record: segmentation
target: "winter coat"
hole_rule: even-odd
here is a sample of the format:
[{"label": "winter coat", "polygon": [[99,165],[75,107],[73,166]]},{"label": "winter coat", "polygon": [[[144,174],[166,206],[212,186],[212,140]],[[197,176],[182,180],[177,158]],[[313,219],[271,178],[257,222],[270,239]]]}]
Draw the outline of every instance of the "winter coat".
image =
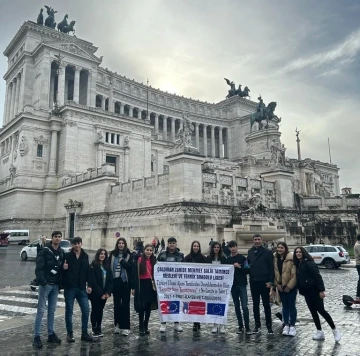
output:
[{"label": "winter coat", "polygon": [[274,279],[274,265],[272,252],[268,248],[262,247],[256,249],[254,245],[248,252],[247,258],[249,263],[250,269],[249,273],[250,277],[250,282],[262,282],[269,283],[267,282],[273,283]]},{"label": "winter coat", "polygon": [[189,254],[184,258],[184,262],[195,263],[205,263],[205,256],[203,254],[199,253],[195,254]]},{"label": "winter coat", "polygon": [[357,241],[354,246],[354,252],[356,265],[360,265],[360,241]]},{"label": "winter coat", "polygon": [[325,288],[323,280],[318,268],[314,261],[306,259],[304,259],[296,269],[297,283],[299,289],[299,293],[303,295],[315,289],[319,292],[325,291]]},{"label": "winter coat", "polygon": [[166,250],[161,252],[158,257],[157,260],[160,262],[183,262],[184,260],[184,254],[180,252],[180,251],[177,247],[174,253],[170,253],[170,252],[167,247],[167,249]]},{"label": "winter coat", "polygon": [[[209,255],[205,257],[205,263],[209,263],[212,264],[212,262],[211,255]],[[226,264],[227,262],[227,260],[225,256],[222,256],[220,259],[220,264]]]},{"label": "winter coat", "polygon": [[89,272],[89,277],[88,286],[93,289],[89,297],[91,299],[99,299],[105,294],[111,295],[113,287],[113,277],[112,272],[110,268],[105,267],[106,272],[105,287],[103,281],[103,272],[100,265],[96,265],[94,262],[90,265]]},{"label": "winter coat", "polygon": [[72,250],[64,255],[64,261],[66,260],[68,264],[68,269],[62,271],[63,279],[63,285],[65,289],[75,287],[79,281],[81,289],[86,289],[86,283],[88,282],[89,266],[89,258],[87,253],[82,249],[79,257],[80,263],[79,276],[78,276],[74,267],[77,258],[75,252]]},{"label": "winter coat", "polygon": [[[120,262],[121,266],[125,271],[127,278],[128,283],[130,283],[133,265],[133,256],[128,248],[126,251],[124,251],[122,260]],[[113,269],[114,262],[115,256],[115,252],[111,250],[109,258],[110,264],[110,268],[113,273],[113,278],[115,281],[115,272]]]},{"label": "winter coat", "polygon": [[37,257],[36,262],[35,274],[37,280],[40,285],[44,286],[48,284],[56,284],[61,285],[61,279],[62,275],[61,270],[61,265],[64,260],[64,252],[59,246],[57,250],[53,249],[51,243],[43,247],[40,251]]},{"label": "winter coat", "polygon": [[282,271],[281,276],[278,267],[278,260],[277,253],[274,253],[274,268],[275,274],[274,285],[277,286],[284,287],[282,288],[288,287],[289,289],[293,289],[296,285],[296,266],[294,265],[293,258],[293,254],[289,252],[286,256],[282,266]]}]

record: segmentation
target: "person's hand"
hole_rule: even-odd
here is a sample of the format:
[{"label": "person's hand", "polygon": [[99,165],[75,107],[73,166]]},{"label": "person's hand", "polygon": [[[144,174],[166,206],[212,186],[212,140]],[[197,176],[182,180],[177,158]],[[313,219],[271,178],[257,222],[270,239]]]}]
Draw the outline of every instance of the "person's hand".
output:
[{"label": "person's hand", "polygon": [[135,290],[133,288],[131,291],[132,296],[136,295],[135,294]]},{"label": "person's hand", "polygon": [[267,288],[271,288],[272,286],[273,285],[269,282],[267,282],[266,285]]},{"label": "person's hand", "polygon": [[106,298],[106,294],[105,294],[100,298],[103,300],[107,299]]},{"label": "person's hand", "polygon": [[283,292],[282,286],[278,285],[277,284],[277,288],[279,292]]},{"label": "person's hand", "polygon": [[65,260],[63,265],[63,269],[66,270],[68,270],[68,264],[66,260]]},{"label": "person's hand", "polygon": [[236,262],[235,264],[234,262],[234,267],[237,268],[241,268],[241,265],[240,264]]},{"label": "person's hand", "polygon": [[324,299],[326,296],[324,291],[322,292],[320,292],[319,295],[321,299]]},{"label": "person's hand", "polygon": [[105,293],[105,297],[107,300],[110,296],[108,293]]},{"label": "person's hand", "polygon": [[91,294],[92,290],[92,288],[91,287],[87,287],[86,291],[87,291],[88,294]]},{"label": "person's hand", "polygon": [[291,289],[286,286],[283,291],[286,293],[289,293]]}]

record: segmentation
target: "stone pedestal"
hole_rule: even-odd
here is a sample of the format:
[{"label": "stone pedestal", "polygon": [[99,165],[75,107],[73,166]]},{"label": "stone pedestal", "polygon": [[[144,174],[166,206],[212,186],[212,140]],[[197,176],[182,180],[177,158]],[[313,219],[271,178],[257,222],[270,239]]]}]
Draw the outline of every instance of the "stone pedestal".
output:
[{"label": "stone pedestal", "polygon": [[277,203],[279,208],[294,208],[294,197],[292,189],[292,182],[293,172],[277,170],[275,171],[262,173],[261,176],[264,180],[268,181],[275,182],[276,196]]},{"label": "stone pedestal", "polygon": [[253,132],[248,135],[245,140],[247,145],[246,150],[246,155],[250,155],[258,159],[263,159],[263,158],[271,160],[272,158],[272,146],[274,146],[278,149],[281,149],[282,147],[280,139],[282,133],[274,128],[270,129],[265,129]]},{"label": "stone pedestal", "polygon": [[205,157],[196,154],[181,152],[179,152],[165,158],[169,164],[169,199],[171,202],[180,201],[188,201],[192,200],[197,201],[202,201],[202,171],[201,166],[204,161]]}]

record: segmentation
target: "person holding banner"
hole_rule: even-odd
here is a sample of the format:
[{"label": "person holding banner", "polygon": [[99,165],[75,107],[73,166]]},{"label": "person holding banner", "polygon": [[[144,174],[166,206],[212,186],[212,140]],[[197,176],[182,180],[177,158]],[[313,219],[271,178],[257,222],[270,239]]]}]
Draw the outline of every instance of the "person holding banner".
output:
[{"label": "person holding banner", "polygon": [[[225,255],[223,253],[222,248],[220,243],[216,241],[213,241],[210,247],[210,253],[206,258],[206,263],[217,264],[226,264],[227,262]],[[212,333],[215,334],[219,332],[222,334],[226,334],[225,326],[223,325],[214,324],[212,329]]]},{"label": "person holding banner", "polygon": [[[189,254],[185,257],[185,262],[194,263],[205,263],[205,256],[201,253],[201,249],[200,242],[198,241],[193,241],[191,245],[191,249]],[[193,331],[195,331],[195,332],[200,330],[200,325],[202,325],[198,322],[193,323]]]},{"label": "person holding banner", "polygon": [[156,262],[156,259],[153,253],[153,248],[152,244],[147,244],[144,249],[145,250],[134,265],[132,283],[132,294],[134,297],[134,308],[139,314],[139,330],[140,336],[142,336],[150,334],[148,327],[151,311],[151,306],[156,302],[157,298],[153,276],[154,274],[154,266]]},{"label": "person holding banner", "polygon": [[[245,329],[247,334],[252,334],[250,329],[249,314],[248,306],[247,285],[247,274],[249,274],[249,268],[248,263],[246,257],[238,253],[238,247],[236,241],[233,240],[228,243],[228,245],[231,255],[227,259],[227,263],[234,265],[234,281],[231,289],[231,293],[234,304],[236,314],[239,328],[236,334],[242,334],[244,331],[244,323],[245,325]],[[242,314],[240,308],[240,302],[243,313],[244,322],[243,323]]]},{"label": "person holding banner", "polygon": [[255,322],[255,327],[252,333],[258,333],[261,331],[260,312],[260,297],[261,297],[265,313],[266,324],[269,335],[273,335],[270,301],[270,288],[271,288],[275,278],[274,271],[274,259],[271,251],[263,246],[262,236],[259,234],[254,234],[253,239],[254,245],[248,252],[247,258],[249,263],[250,269],[249,273],[250,277],[250,288],[253,301],[253,310]]},{"label": "person holding banner", "polygon": [[[184,254],[180,252],[180,251],[177,247],[177,241],[175,237],[170,237],[168,240],[167,250],[161,252],[159,255],[157,260],[160,262],[184,262]],[[178,332],[182,332],[184,330],[178,322],[174,322],[174,330]],[[166,331],[166,322],[161,322],[161,326],[159,331],[162,333]]]}]

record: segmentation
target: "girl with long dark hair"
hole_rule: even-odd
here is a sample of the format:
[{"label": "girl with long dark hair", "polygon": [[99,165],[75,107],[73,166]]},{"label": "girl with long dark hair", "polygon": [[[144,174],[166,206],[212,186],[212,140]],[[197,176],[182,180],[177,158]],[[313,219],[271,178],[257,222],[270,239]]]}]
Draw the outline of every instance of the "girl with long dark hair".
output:
[{"label": "girl with long dark hair", "polygon": [[274,253],[274,270],[275,274],[274,287],[274,291],[278,290],[282,306],[282,313],[284,326],[282,334],[289,336],[295,336],[296,332],[295,325],[297,316],[296,301],[297,292],[296,283],[296,266],[294,265],[293,254],[289,250],[287,245],[284,241],[277,244],[277,252]]},{"label": "girl with long dark hair", "polygon": [[324,309],[325,288],[323,280],[318,268],[313,259],[303,247],[296,247],[294,254],[294,263],[296,267],[298,288],[299,288],[299,293],[305,297],[305,300],[311,314],[317,330],[313,337],[313,340],[324,340],[325,336],[320,323],[319,314],[324,318],[331,328],[336,342],[339,342],[341,338],[340,332],[336,328],[332,318],[328,312]]},{"label": "girl with long dark hair", "polygon": [[[220,243],[216,241],[213,241],[210,246],[210,253],[206,258],[206,263],[217,264],[226,264],[226,258],[224,254],[223,255],[222,247]],[[212,333],[216,335],[219,331],[221,334],[225,334],[226,330],[224,325],[213,324]]]},{"label": "girl with long dark hair", "polygon": [[[194,263],[205,263],[205,257],[201,252],[201,246],[199,241],[193,241],[191,245],[190,253],[186,256],[185,256],[184,260],[185,262]],[[200,330],[201,325],[199,322],[195,322],[194,324],[193,322],[193,331],[195,331],[195,332]]]},{"label": "girl with long dark hair", "polygon": [[130,280],[132,268],[132,257],[127,245],[125,238],[120,237],[116,242],[114,250],[110,252],[110,268],[113,274],[113,284],[114,324],[115,328],[113,333],[118,334],[122,333],[123,336],[128,336],[130,332]]},{"label": "girl with long dark hair", "polygon": [[111,296],[113,285],[113,278],[111,270],[107,265],[106,262],[108,258],[108,252],[104,249],[101,248],[96,251],[95,257],[89,268],[89,278],[88,285],[93,289],[89,297],[91,304],[91,313],[90,318],[92,326],[93,336],[96,337],[101,337],[103,336],[101,328],[103,312],[107,299]]},{"label": "girl with long dark hair", "polygon": [[144,251],[135,264],[133,269],[132,288],[132,294],[134,297],[134,305],[135,309],[139,314],[139,332],[141,336],[143,336],[150,333],[148,327],[152,306],[156,301],[157,296],[153,286],[154,266],[156,262],[156,258],[153,253],[154,251],[152,244],[146,244],[144,250]]}]

